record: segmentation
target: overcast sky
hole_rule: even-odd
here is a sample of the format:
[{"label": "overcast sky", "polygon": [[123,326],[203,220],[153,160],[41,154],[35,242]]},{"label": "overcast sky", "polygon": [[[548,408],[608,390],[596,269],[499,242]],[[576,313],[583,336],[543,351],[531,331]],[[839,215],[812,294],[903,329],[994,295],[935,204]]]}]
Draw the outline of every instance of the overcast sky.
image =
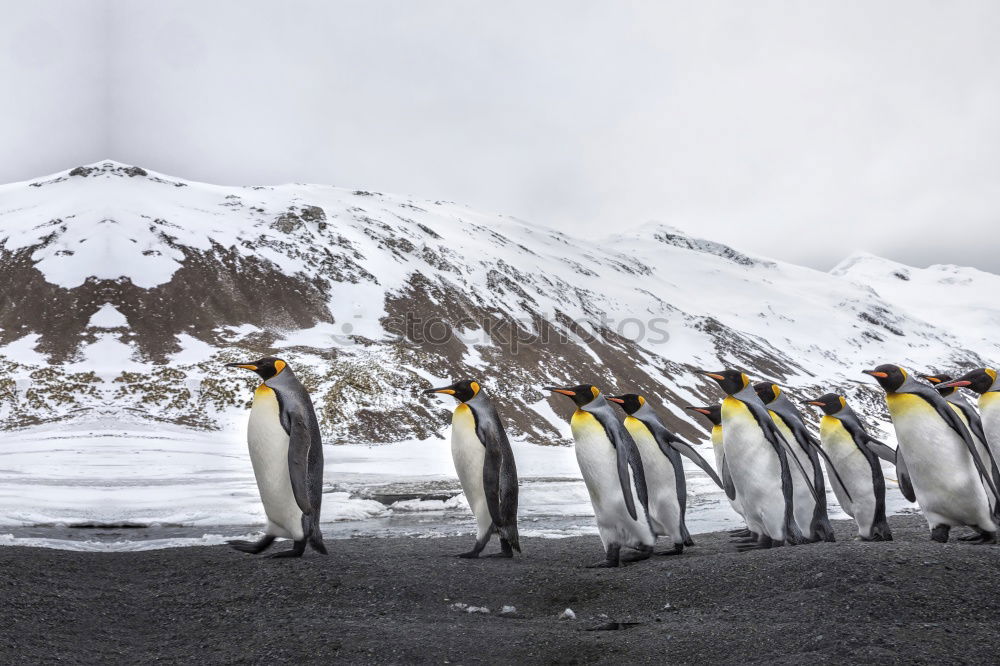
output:
[{"label": "overcast sky", "polygon": [[940,262],[969,264],[1000,272],[996,230],[1000,215],[1000,2],[640,2],[419,0],[336,2],[0,1],[0,182],[22,180],[108,157],[185,178],[228,184],[325,183],[454,200],[595,238],[654,219],[755,252],[827,269],[852,250],[863,249],[918,265]]}]

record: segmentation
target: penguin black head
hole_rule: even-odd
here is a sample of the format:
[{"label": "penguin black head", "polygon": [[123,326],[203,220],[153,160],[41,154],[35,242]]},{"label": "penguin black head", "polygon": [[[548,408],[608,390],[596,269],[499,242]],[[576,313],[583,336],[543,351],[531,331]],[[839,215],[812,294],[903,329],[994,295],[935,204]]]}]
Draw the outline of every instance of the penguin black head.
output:
[{"label": "penguin black head", "polygon": [[833,415],[840,411],[846,407],[846,400],[844,397],[834,393],[827,393],[815,399],[802,401],[806,404],[820,407],[826,415]]},{"label": "penguin black head", "polygon": [[624,394],[617,396],[606,396],[607,400],[617,404],[629,415],[633,414],[641,408],[646,402],[643,396],[636,394]]},{"label": "penguin black head", "polygon": [[570,397],[577,406],[581,407],[589,403],[601,395],[600,389],[592,385],[578,385],[571,387],[567,387],[545,386],[544,390],[562,394]]},{"label": "penguin black head", "polygon": [[425,395],[439,393],[451,395],[460,402],[467,402],[477,395],[481,389],[480,385],[475,380],[459,380],[448,386],[437,388],[428,389],[424,391]]},{"label": "penguin black head", "polygon": [[245,363],[228,363],[225,367],[235,367],[254,371],[265,381],[273,377],[281,372],[287,367],[287,363],[281,359],[273,357],[265,357],[256,361]]},{"label": "penguin black head", "polygon": [[753,387],[756,393],[761,400],[766,405],[774,401],[781,393],[780,387],[772,382],[762,381],[754,384]]},{"label": "penguin black head", "polygon": [[705,407],[687,406],[685,408],[699,413],[703,415],[715,426],[721,425],[721,405],[719,404]]},{"label": "penguin black head", "polygon": [[862,372],[876,378],[881,387],[888,392],[894,392],[900,388],[907,379],[907,372],[899,366],[892,364],[883,364],[878,366],[873,370],[864,370]]},{"label": "penguin black head", "polygon": [[699,372],[717,381],[724,392],[728,395],[734,395],[748,386],[750,381],[746,374],[738,370],[729,369],[718,372],[711,372],[701,371]]},{"label": "penguin black head", "polygon": [[931,383],[939,392],[943,397],[951,394],[958,390],[958,386],[945,386],[944,384],[951,382],[953,378],[949,374],[940,373],[935,375],[927,374],[921,374],[919,376]]},{"label": "penguin black head", "polygon": [[983,394],[990,390],[997,378],[997,371],[991,368],[980,368],[969,372],[955,380],[951,381],[947,381],[937,387],[939,388],[960,387],[968,388],[978,393]]}]

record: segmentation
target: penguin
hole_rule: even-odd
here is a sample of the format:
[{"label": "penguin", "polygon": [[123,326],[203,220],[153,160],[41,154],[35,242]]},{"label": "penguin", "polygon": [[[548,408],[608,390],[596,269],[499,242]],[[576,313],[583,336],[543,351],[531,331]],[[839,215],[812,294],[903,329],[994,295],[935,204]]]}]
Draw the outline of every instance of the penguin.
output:
[{"label": "penguin", "polygon": [[279,537],[293,539],[293,549],[271,555],[277,558],[302,556],[307,543],[320,554],[327,554],[320,528],[320,514],[324,463],[321,433],[310,396],[284,359],[266,357],[249,363],[230,363],[226,366],[247,369],[258,374],[263,381],[255,391],[248,424],[248,443],[250,458],[267,519],[264,536],[257,542],[232,540],[227,543],[238,551],[255,554],[264,551]]},{"label": "penguin", "polygon": [[784,544],[794,545],[806,542],[794,519],[794,499],[789,458],[795,463],[804,477],[809,479],[794,454],[789,456],[790,445],[781,434],[762,402],[753,389],[746,374],[736,370],[726,370],[719,372],[701,372],[717,382],[727,396],[722,404],[723,445],[726,465],[737,494],[741,499],[749,529],[759,535],[756,544],[744,544],[738,549],[767,548]]},{"label": "penguin", "polygon": [[685,523],[685,516],[687,496],[685,475],[680,454],[684,454],[703,470],[721,488],[723,483],[708,463],[694,448],[665,427],[644,396],[636,394],[624,394],[617,396],[607,396],[608,401],[618,404],[626,414],[624,425],[638,447],[644,471],[649,497],[649,516],[657,536],[668,536],[673,544],[672,549],[656,553],[660,555],[677,555],[683,553],[684,547],[694,545]]},{"label": "penguin", "polygon": [[423,394],[429,395],[437,393],[451,395],[459,402],[453,413],[451,449],[455,466],[463,491],[476,519],[478,528],[477,537],[473,549],[457,556],[463,558],[477,558],[494,533],[499,534],[501,551],[492,557],[513,558],[513,551],[521,552],[517,524],[518,492],[518,479],[513,452],[497,411],[478,382],[471,380],[462,380],[445,387],[426,389]]},{"label": "penguin", "polygon": [[[724,458],[723,437],[723,431],[721,421],[721,404],[702,407],[686,406],[685,409],[697,412],[705,416],[711,424],[710,439],[716,464],[716,469],[723,482],[722,488],[727,491],[727,498],[732,508],[745,522],[744,511],[740,499],[736,493],[727,470],[724,475],[723,471],[726,467]],[[756,541],[757,535],[753,534],[747,527],[729,531],[730,535],[736,537],[746,537]],[[733,497],[728,497],[731,489]]]},{"label": "penguin", "polygon": [[[809,479],[793,471],[792,476],[794,494],[794,511],[796,522],[804,537],[810,541],[835,541],[834,531],[827,514],[825,481],[819,461],[819,445],[807,428],[799,411],[777,384],[767,381],[754,383],[754,389],[789,445],[794,442],[793,451],[804,469],[811,475]],[[832,475],[836,473],[835,467],[827,460]],[[815,490],[815,498],[809,487],[810,479]]]},{"label": "penguin", "polygon": [[844,397],[833,393],[828,393],[803,403],[822,408],[823,414],[820,425],[821,443],[827,454],[828,465],[835,465],[839,473],[830,477],[831,485],[842,509],[856,522],[859,538],[863,541],[889,541],[893,538],[886,518],[885,497],[885,481],[879,458],[895,462],[895,452],[888,446],[870,436],[862,423]]},{"label": "penguin", "polygon": [[995,369],[986,367],[973,370],[954,380],[944,382],[937,387],[940,389],[953,387],[960,388],[967,388],[979,394],[978,404],[983,431],[983,435],[994,458],[1000,462],[1000,380]]},{"label": "penguin", "polygon": [[907,498],[918,503],[928,523],[933,541],[947,543],[952,526],[967,525],[979,533],[978,543],[997,543],[997,522],[996,507],[991,511],[988,492],[996,496],[996,488],[976,450],[972,435],[958,414],[935,389],[918,381],[902,368],[893,364],[884,364],[863,372],[875,378],[886,393],[886,400],[898,441],[895,458],[900,489]]},{"label": "penguin", "polygon": [[[642,460],[636,444],[599,389],[591,385],[579,385],[570,387],[549,386],[544,389],[571,398],[576,406],[571,422],[577,460],[593,506],[600,536],[605,549],[605,560],[591,567],[619,567],[622,563],[648,559],[653,552],[656,537],[649,516],[649,499]],[[620,553],[622,547],[635,549],[636,555],[623,558]]]},{"label": "penguin", "polygon": [[[922,374],[920,377],[931,383],[959,415],[970,432],[976,445],[976,450],[983,463],[990,468],[991,477],[995,486],[1000,490],[1000,473],[995,456],[989,446],[980,414],[976,410],[959,391],[957,386],[946,386],[953,378],[946,374],[937,374]],[[998,499],[990,493],[991,505]],[[975,538],[963,537],[963,541]]]}]

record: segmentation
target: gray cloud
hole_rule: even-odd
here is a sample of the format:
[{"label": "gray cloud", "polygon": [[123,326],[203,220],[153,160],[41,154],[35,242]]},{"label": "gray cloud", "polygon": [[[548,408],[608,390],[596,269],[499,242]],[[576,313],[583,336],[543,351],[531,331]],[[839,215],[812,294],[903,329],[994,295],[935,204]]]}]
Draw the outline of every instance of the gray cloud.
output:
[{"label": "gray cloud", "polygon": [[108,0],[102,3],[8,3],[1,32],[0,74],[5,84],[0,146],[11,158],[0,162],[0,181],[19,180],[105,156],[188,178],[228,184],[319,182],[456,200],[582,234],[601,236],[654,218],[758,253],[826,268],[854,249],[864,249],[910,263],[965,263],[1000,271],[989,241],[1000,216],[1000,40],[1000,4],[992,2],[749,3],[582,2],[578,0],[503,3],[460,1],[142,3]]}]

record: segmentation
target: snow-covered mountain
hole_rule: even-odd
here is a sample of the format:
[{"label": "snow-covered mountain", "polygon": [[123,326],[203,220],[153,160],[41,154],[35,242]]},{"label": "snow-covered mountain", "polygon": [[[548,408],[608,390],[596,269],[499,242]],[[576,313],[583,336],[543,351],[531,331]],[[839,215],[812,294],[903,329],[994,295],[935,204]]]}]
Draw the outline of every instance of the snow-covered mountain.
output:
[{"label": "snow-covered mountain", "polygon": [[737,366],[758,378],[775,379],[803,398],[831,389],[846,391],[873,420],[882,413],[881,400],[858,371],[880,362],[893,361],[918,370],[953,370],[1000,357],[993,331],[1000,320],[994,300],[1000,276],[948,265],[917,269],[869,255],[854,255],[829,273],[750,255],[657,223],[594,241],[449,203],[314,185],[223,187],[182,180],[108,161],[0,188],[0,423],[5,429],[66,420],[98,424],[161,421],[209,430],[225,426],[242,413],[255,380],[221,364],[276,353],[288,359],[313,392],[329,443],[377,443],[427,438],[447,432],[446,404],[419,395],[420,388],[473,376],[491,390],[515,437],[538,443],[559,442],[570,406],[541,392],[542,384],[592,382],[611,391],[639,391],[657,400],[675,428],[692,437],[704,432],[682,406],[719,399],[717,388],[693,370]]}]

